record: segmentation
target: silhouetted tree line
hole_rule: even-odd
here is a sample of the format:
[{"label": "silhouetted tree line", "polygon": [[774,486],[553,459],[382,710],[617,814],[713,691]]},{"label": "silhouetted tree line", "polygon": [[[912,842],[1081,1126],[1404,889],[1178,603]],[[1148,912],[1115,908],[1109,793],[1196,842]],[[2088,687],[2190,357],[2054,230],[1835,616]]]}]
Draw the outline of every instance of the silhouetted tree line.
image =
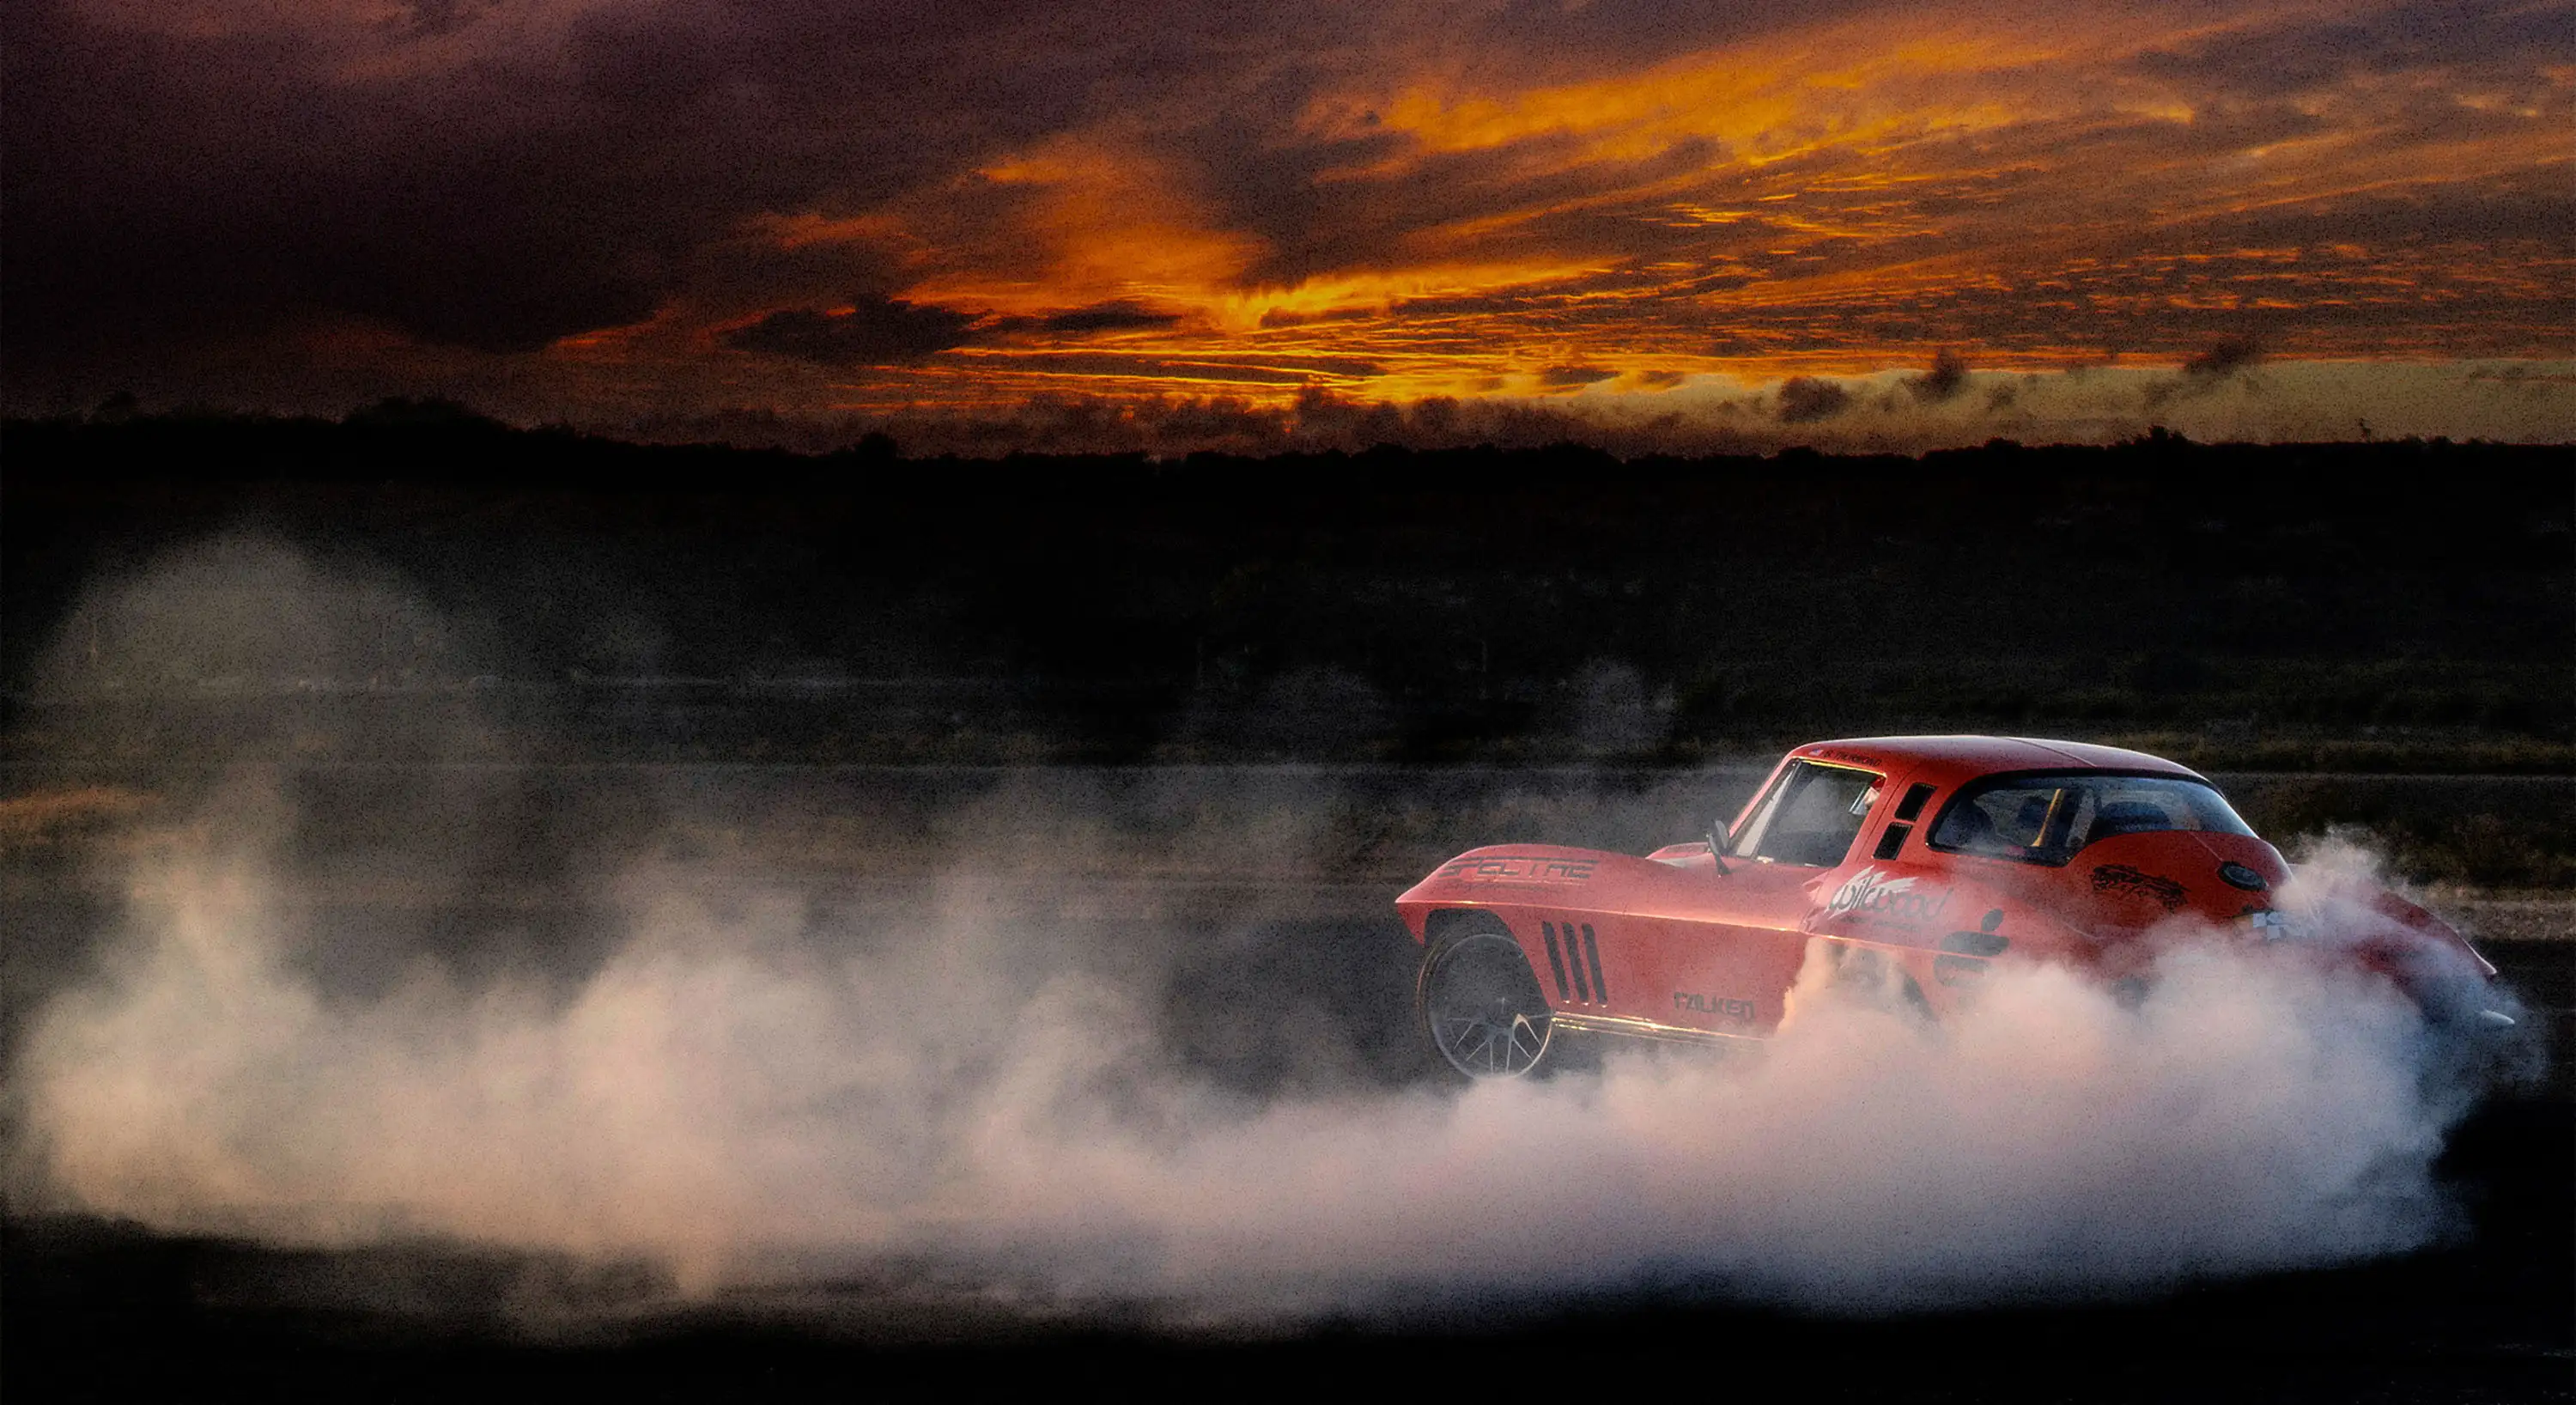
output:
[{"label": "silhouetted tree line", "polygon": [[408,681],[551,691],[549,707],[609,728],[677,726],[714,751],[880,756],[966,734],[1055,756],[1683,754],[1780,735],[1944,726],[2228,734],[2434,729],[2563,745],[2576,726],[2565,662],[2576,655],[2568,448],[2475,443],[2201,445],[2165,432],[2112,446],[1988,446],[1922,455],[1618,458],[1582,447],[1226,456],[908,460],[880,436],[831,455],[626,443],[564,430],[518,430],[441,403],[388,402],[342,420],[109,415],[2,425],[7,685],[23,696],[58,620],[86,581],[217,531],[257,531],[328,559],[363,559],[393,570],[446,618],[484,622],[483,647],[406,665]]}]

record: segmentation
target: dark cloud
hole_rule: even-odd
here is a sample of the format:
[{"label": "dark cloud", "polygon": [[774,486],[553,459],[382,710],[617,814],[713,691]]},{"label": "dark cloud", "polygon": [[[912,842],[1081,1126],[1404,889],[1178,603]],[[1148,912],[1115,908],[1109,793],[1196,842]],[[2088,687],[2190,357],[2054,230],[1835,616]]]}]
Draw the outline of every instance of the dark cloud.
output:
[{"label": "dark cloud", "polygon": [[1715,6],[1700,0],[1507,0],[1471,6],[1426,6],[1416,21],[1442,46],[1516,68],[1532,77],[1565,81],[1635,70],[1636,66],[1790,28],[1874,11],[1904,12],[1883,0],[1744,0]]},{"label": "dark cloud", "polygon": [[1349,357],[1237,354],[1199,356],[1139,354],[1129,355],[1106,351],[1022,351],[1007,358],[1010,369],[1133,380],[1186,380],[1268,385],[1308,385],[1320,380],[1366,380],[1382,374],[1382,368],[1373,362]]},{"label": "dark cloud", "polygon": [[451,95],[423,82],[335,83],[318,55],[292,36],[182,40],[99,29],[42,0],[13,12],[6,54],[5,190],[10,236],[0,253],[9,349],[18,365],[88,355],[143,355],[337,316],[379,322],[429,342],[503,353],[536,348],[566,334],[633,321],[651,312],[661,293],[657,272],[719,226],[688,179],[653,188],[633,179],[640,151],[536,89],[478,108],[472,80]]},{"label": "dark cloud", "polygon": [[1156,309],[1137,301],[1121,299],[1056,313],[1034,320],[1034,327],[1047,332],[1074,333],[1155,329],[1173,326],[1183,320],[1179,314]]},{"label": "dark cloud", "polygon": [[505,0],[415,0],[392,25],[319,35],[290,9],[256,10],[276,27],[214,38],[97,23],[63,0],[26,0],[12,7],[0,122],[5,340],[13,370],[176,354],[328,319],[357,318],[427,342],[506,354],[642,318],[691,287],[707,250],[735,243],[746,221],[773,212],[866,210],[905,190],[938,185],[1001,152],[1181,81],[1217,35],[1247,42],[1278,23],[1252,7],[1134,1],[1079,15],[1028,0],[960,7],[854,7],[811,0],[753,6],[604,7],[554,37],[502,42],[528,14]]},{"label": "dark cloud", "polygon": [[973,330],[973,340],[1021,345],[1052,340],[1074,340],[1105,333],[1164,330],[1177,327],[1187,320],[1182,313],[1157,308],[1136,299],[1117,299],[1045,314],[993,317],[980,322]]},{"label": "dark cloud", "polygon": [[2257,364],[2263,357],[2260,347],[2250,340],[2229,339],[2218,342],[2186,359],[2181,367],[2186,376],[2204,378],[2222,377],[2239,369]]},{"label": "dark cloud", "polygon": [[2474,184],[2450,184],[2392,194],[2376,192],[2326,196],[2310,201],[2213,215],[2195,231],[2203,242],[2218,247],[2257,245],[2316,248],[2356,247],[2377,255],[2395,246],[2422,248],[2446,244],[2483,245],[2522,241],[2546,248],[2553,257],[2576,257],[2576,221],[2568,220],[2569,194],[2555,172],[2506,173]]},{"label": "dark cloud", "polygon": [[2434,66],[2532,71],[2576,61],[2576,6],[2525,0],[2412,0],[2402,4],[2376,6],[2345,21],[2324,23],[2301,17],[2229,28],[2192,43],[2150,50],[2133,63],[2137,71],[2162,80],[2186,83],[2200,94],[2277,95],[2305,91],[2352,77],[2371,78]]},{"label": "dark cloud", "polygon": [[2152,413],[2175,402],[2194,399],[2217,391],[2240,372],[2249,369],[2264,359],[2262,349],[2250,339],[2224,338],[2183,360],[2180,377],[2151,384],[2144,393],[2144,407]]},{"label": "dark cloud", "polygon": [[1949,348],[1943,348],[1936,353],[1933,363],[1925,374],[1907,378],[1904,384],[1911,395],[1921,403],[1941,403],[1955,398],[1967,385],[1969,369],[1965,361]]},{"label": "dark cloud", "polygon": [[[1646,155],[1623,159],[1588,158],[1578,140],[1558,133],[1487,148],[1424,153],[1385,137],[1366,142],[1222,144],[1204,148],[1227,218],[1259,236],[1267,252],[1242,275],[1250,287],[1292,286],[1306,278],[1340,271],[1397,269],[1431,251],[1448,258],[1581,255],[1594,260],[1669,255],[1693,240],[1664,217],[1668,199],[1655,194],[1622,201],[1625,192],[1648,192],[1710,166],[1723,156],[1715,144],[1700,138],[1677,139]],[[1526,217],[1498,225],[1491,218],[1497,211],[1525,211]]]},{"label": "dark cloud", "polygon": [[1346,307],[1309,313],[1276,308],[1264,313],[1258,325],[1265,330],[1300,327],[1319,324],[1368,320],[1380,315],[1377,309],[1366,307]]},{"label": "dark cloud", "polygon": [[725,344],[734,348],[790,357],[827,366],[892,365],[918,361],[969,341],[976,314],[880,296],[861,299],[850,309],[824,312],[800,309],[779,311],[726,335]]},{"label": "dark cloud", "polygon": [[1782,424],[1803,424],[1823,420],[1842,413],[1850,404],[1850,395],[1838,381],[1798,375],[1781,384],[1778,395],[1777,417]]},{"label": "dark cloud", "polygon": [[431,38],[457,33],[482,20],[499,8],[500,0],[398,0],[398,6],[406,17],[395,26],[406,38]]},{"label": "dark cloud", "polygon": [[1614,379],[1620,374],[1617,370],[1585,366],[1566,365],[1546,368],[1537,374],[1541,385],[1552,388],[1577,388]]}]

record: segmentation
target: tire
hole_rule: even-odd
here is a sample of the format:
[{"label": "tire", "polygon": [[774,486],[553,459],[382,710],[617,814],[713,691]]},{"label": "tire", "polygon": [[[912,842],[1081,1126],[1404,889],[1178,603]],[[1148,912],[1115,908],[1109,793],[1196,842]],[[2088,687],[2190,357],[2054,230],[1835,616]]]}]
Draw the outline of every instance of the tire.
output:
[{"label": "tire", "polygon": [[1449,1068],[1469,1080],[1527,1077],[1545,1065],[1552,1034],[1550,1011],[1536,977],[1518,943],[1503,931],[1484,929],[1440,937],[1426,952],[1417,978],[1416,1011],[1427,1038]]}]

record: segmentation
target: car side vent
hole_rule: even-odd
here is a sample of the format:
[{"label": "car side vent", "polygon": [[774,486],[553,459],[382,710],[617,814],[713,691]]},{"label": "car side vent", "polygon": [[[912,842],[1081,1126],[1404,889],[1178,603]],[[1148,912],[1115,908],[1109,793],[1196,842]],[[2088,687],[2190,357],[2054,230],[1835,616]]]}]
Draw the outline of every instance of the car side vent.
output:
[{"label": "car side vent", "polygon": [[[1591,924],[1562,923],[1562,943],[1560,945],[1559,924],[1542,921],[1542,934],[1559,1000],[1571,999],[1584,1003],[1607,1003],[1606,981],[1603,976],[1595,929]],[[1569,968],[1571,972],[1572,990],[1568,991]]]},{"label": "car side vent", "polygon": [[1570,999],[1567,977],[1567,968],[1562,956],[1555,925],[1549,922],[1542,922],[1542,931],[1559,1001]]},{"label": "car side vent", "polygon": [[1890,823],[1881,836],[1873,852],[1873,857],[1880,860],[1891,860],[1897,857],[1913,825],[1919,818],[1935,787],[1928,783],[1918,783],[1910,787],[1898,806]]},{"label": "car side vent", "polygon": [[1581,928],[1587,960],[1589,966],[1596,998],[1603,1004],[1608,1004],[1606,980],[1603,975],[1594,929],[1591,924],[1583,924]]}]

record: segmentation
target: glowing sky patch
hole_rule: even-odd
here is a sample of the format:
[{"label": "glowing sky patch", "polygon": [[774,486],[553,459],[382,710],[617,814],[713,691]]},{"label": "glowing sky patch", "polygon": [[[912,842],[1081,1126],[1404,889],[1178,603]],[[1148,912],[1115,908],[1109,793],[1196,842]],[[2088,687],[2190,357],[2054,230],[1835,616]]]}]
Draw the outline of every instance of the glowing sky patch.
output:
[{"label": "glowing sky patch", "polygon": [[[2115,435],[2223,398],[2148,388],[2216,347],[2250,347],[2268,386],[2223,418],[2253,438],[2348,432],[2374,409],[2437,432],[2569,438],[2569,389],[2552,368],[2576,357],[2576,8],[2565,4],[2048,6],[2007,17],[1950,6],[1692,7],[1664,3],[1195,6],[1138,1],[872,12],[522,0],[479,5],[60,1],[32,6],[7,54],[11,407],[72,409],[115,389],[264,408],[337,408],[369,394],[451,394],[517,417],[613,424],[742,408],[795,416],[1011,416],[1032,396],[1267,406],[1460,398],[1539,403],[1608,427],[1661,422],[1676,442],[1751,424],[1829,438],[1861,412],[1779,415],[1779,385],[1830,377],[1890,443],[1949,442],[2009,422],[2030,434]],[[1978,377],[1939,399],[1881,393],[1947,356]],[[2026,380],[2116,362],[2126,404]]]}]

